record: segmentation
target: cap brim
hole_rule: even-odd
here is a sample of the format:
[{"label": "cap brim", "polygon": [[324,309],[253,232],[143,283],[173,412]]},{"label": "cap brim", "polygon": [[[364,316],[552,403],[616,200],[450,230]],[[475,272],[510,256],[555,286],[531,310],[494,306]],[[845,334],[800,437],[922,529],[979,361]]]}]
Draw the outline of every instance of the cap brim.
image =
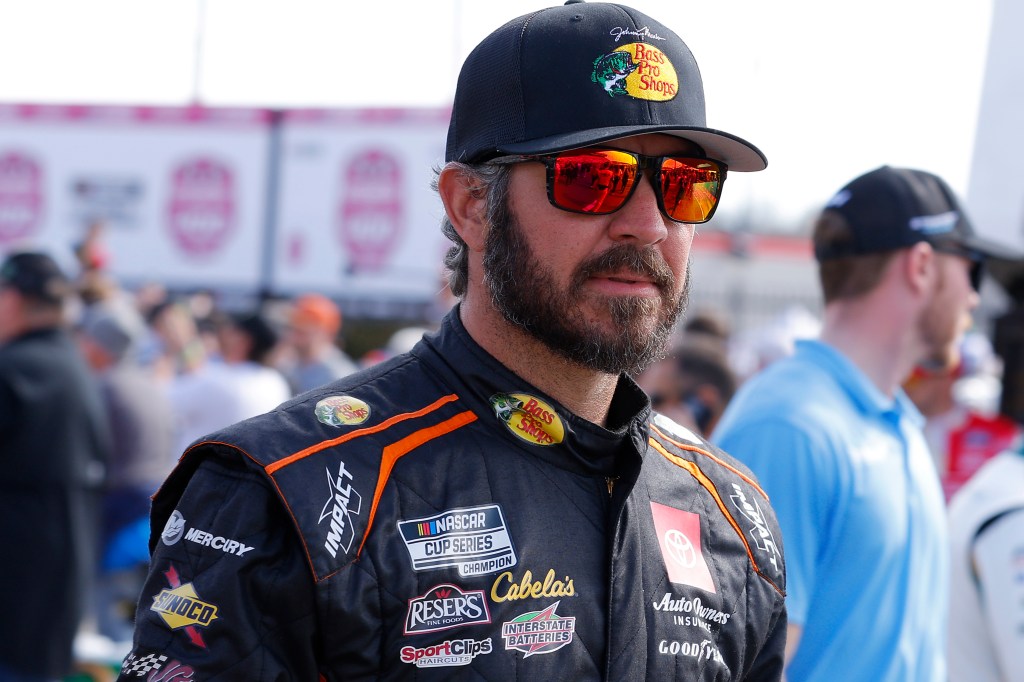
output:
[{"label": "cap brim", "polygon": [[739,137],[724,132],[706,128],[690,128],[675,126],[637,125],[593,129],[499,146],[497,151],[502,154],[536,154],[563,151],[642,134],[660,133],[672,135],[689,140],[701,146],[708,158],[724,162],[730,171],[749,172],[765,170],[767,163],[766,157],[757,147]]},{"label": "cap brim", "polygon": [[991,262],[1001,260],[1017,262],[1024,258],[1024,253],[1009,245],[984,238],[977,235],[971,235],[958,240],[958,243],[970,250],[985,256],[987,260]]},{"label": "cap brim", "polygon": [[991,257],[985,260],[985,269],[998,284],[1005,290],[1011,293],[1024,284],[1024,259],[1018,258]]}]

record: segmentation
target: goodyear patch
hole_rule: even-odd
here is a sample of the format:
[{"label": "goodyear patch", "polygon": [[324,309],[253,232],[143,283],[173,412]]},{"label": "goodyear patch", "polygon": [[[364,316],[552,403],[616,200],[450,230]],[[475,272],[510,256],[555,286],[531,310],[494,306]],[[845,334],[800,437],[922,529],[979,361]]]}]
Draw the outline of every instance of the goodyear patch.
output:
[{"label": "goodyear patch", "polygon": [[370,407],[363,401],[350,396],[330,396],[319,401],[315,407],[315,413],[318,421],[327,425],[337,427],[358,425],[366,422],[370,415]]},{"label": "goodyear patch", "polygon": [[679,85],[677,72],[665,53],[652,45],[640,41],[620,46],[610,53],[598,57],[594,62],[591,80],[599,85],[612,97],[624,95],[637,99],[653,101],[667,101],[673,99],[679,91]]},{"label": "goodyear patch", "polygon": [[409,520],[398,520],[397,525],[410,556],[414,571],[423,571],[453,567],[457,568],[461,576],[484,575],[512,567],[517,563],[517,557],[500,507],[495,504],[469,508],[452,509],[432,516]]},{"label": "goodyear patch", "polygon": [[491,396],[489,400],[496,415],[506,426],[517,437],[531,444],[545,446],[559,444],[564,440],[565,428],[559,415],[550,405],[533,396],[522,393],[498,393]]},{"label": "goodyear patch", "polygon": [[569,644],[573,639],[575,628],[575,617],[561,617],[556,612],[560,602],[556,602],[543,610],[528,612],[502,624],[502,636],[506,650],[516,650],[524,652],[527,657],[537,654],[546,654],[554,652]]}]

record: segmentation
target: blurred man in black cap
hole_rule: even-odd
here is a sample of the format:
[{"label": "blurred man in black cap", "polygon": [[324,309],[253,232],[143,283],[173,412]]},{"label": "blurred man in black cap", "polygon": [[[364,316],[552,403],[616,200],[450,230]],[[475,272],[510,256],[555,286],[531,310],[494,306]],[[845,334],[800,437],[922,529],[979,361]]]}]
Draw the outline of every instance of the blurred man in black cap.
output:
[{"label": "blurred man in black cap", "polygon": [[51,257],[41,253],[16,253],[0,264],[0,545],[4,552],[0,599],[11,618],[0,639],[0,680],[39,680],[59,678],[71,670],[73,642],[89,593],[98,541],[98,493],[111,443],[99,393],[83,360],[63,323],[63,304],[72,287]]},{"label": "blurred man in black cap", "polygon": [[[124,680],[172,667],[196,678],[331,680],[779,680],[785,631],[785,572],[774,515],[755,481],[727,455],[658,414],[630,375],[659,358],[687,299],[688,259],[696,225],[712,218],[728,172],[763,170],[765,157],[746,140],[706,127],[701,77],[689,49],[671,29],[628,6],[577,2],[518,17],[493,32],[469,55],[460,74],[438,190],[444,205],[451,290],[460,300],[436,333],[425,335],[409,352],[304,394],[271,412],[212,435],[190,449],[153,502],[153,563],[137,620],[135,647],[121,669]],[[221,548],[196,543],[211,537],[226,539]]]}]

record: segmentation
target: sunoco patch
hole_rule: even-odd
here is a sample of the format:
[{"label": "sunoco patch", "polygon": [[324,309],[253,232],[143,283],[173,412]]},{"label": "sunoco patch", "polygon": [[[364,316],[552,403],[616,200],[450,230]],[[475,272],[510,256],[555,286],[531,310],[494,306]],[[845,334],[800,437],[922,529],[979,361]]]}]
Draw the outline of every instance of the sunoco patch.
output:
[{"label": "sunoco patch", "polygon": [[509,568],[517,564],[517,557],[499,505],[486,505],[479,507],[452,509],[433,516],[397,522],[398,528],[409,553],[414,571],[424,571],[452,567],[456,567],[462,576],[484,575]]}]

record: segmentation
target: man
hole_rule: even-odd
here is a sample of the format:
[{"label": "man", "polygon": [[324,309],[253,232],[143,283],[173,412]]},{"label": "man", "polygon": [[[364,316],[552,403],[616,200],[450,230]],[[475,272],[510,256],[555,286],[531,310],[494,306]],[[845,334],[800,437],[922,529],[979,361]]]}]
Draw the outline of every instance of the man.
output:
[{"label": "man", "polygon": [[756,483],[724,454],[666,419],[652,417],[646,396],[627,375],[657,358],[686,300],[687,259],[695,224],[710,218],[718,202],[725,170],[762,170],[765,158],[747,142],[705,127],[701,79],[689,50],[670,29],[626,6],[581,2],[515,19],[488,36],[469,56],[459,79],[444,165],[436,181],[447,214],[442,227],[454,244],[446,257],[458,306],[410,352],[295,399],[270,414],[228,429],[189,450],[154,502],[153,570],[141,599],[135,644],[121,671],[125,681],[170,664],[203,678],[326,680],[368,679],[467,680],[778,680],[785,646],[784,571],[774,517]]},{"label": "man", "polygon": [[179,453],[197,438],[236,422],[267,412],[291,397],[291,391],[284,377],[272,364],[272,356],[279,343],[278,333],[259,311],[217,315],[216,334],[220,358],[207,360],[203,366],[174,378],[169,389],[170,401],[177,421],[176,440]]},{"label": "man", "polygon": [[49,255],[27,251],[8,256],[0,266],[0,542],[4,553],[0,600],[16,617],[0,638],[0,680],[53,680],[71,672],[73,641],[88,598],[98,536],[98,491],[109,449],[109,434],[98,391],[71,337],[64,328],[63,303],[72,290],[69,282]]},{"label": "man", "polygon": [[294,395],[319,387],[357,371],[356,363],[336,345],[342,325],[342,315],[337,305],[327,297],[317,294],[305,294],[296,298],[289,311],[288,328],[285,340],[288,348],[293,354],[292,363],[282,368]]},{"label": "man", "polygon": [[717,341],[702,333],[686,333],[675,346],[669,356],[651,366],[638,380],[650,396],[653,407],[667,417],[703,436],[710,435],[735,392],[737,381],[726,354]]},{"label": "man", "polygon": [[795,355],[778,361],[742,385],[713,434],[714,441],[752,467],[777,509],[787,549],[789,623],[787,677],[790,682],[808,680],[937,681],[945,679],[944,649],[948,594],[948,551],[942,491],[921,430],[923,419],[899,386],[917,363],[936,368],[954,364],[958,343],[978,302],[977,279],[982,256],[999,248],[976,237],[948,186],[936,176],[919,170],[883,167],[854,179],[832,198],[816,222],[813,238],[825,303],[823,328],[818,340],[797,341]]},{"label": "man", "polygon": [[[949,627],[949,678],[951,682],[1001,682],[1024,678],[1024,448],[1019,440],[986,461],[951,498],[948,513],[951,544],[951,607]],[[1024,259],[993,259],[991,272],[1010,297],[1011,304],[1008,311],[994,321],[993,346],[1008,371],[1004,371],[998,416],[1020,426],[1024,376],[1019,371],[1024,335],[1024,286]]]},{"label": "man", "polygon": [[148,519],[151,497],[172,468],[176,454],[173,450],[174,425],[172,408],[163,387],[149,370],[139,364],[136,351],[145,331],[145,322],[130,300],[118,298],[97,302],[87,308],[77,329],[79,346],[98,382],[113,441],[102,505],[101,561],[95,594],[96,628],[99,633],[115,641],[131,640],[133,605],[142,586],[140,572],[148,562],[145,539],[139,540],[138,527]]}]

